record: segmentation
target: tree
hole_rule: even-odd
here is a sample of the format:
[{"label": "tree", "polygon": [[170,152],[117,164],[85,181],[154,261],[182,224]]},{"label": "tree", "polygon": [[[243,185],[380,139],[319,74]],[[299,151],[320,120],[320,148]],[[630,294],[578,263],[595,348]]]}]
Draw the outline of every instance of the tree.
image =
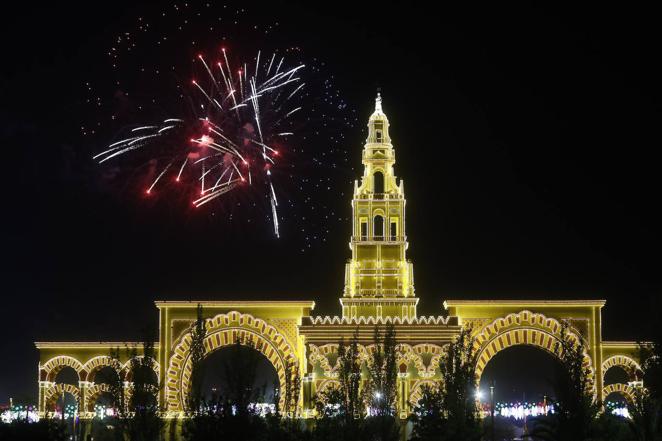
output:
[{"label": "tree", "polygon": [[480,421],[475,394],[477,387],[476,365],[477,359],[477,352],[474,344],[476,339],[472,336],[473,328],[469,326],[462,329],[456,339],[448,345],[440,361],[441,382],[440,386],[442,414],[444,422],[442,439],[462,441],[478,440],[480,436]]},{"label": "tree", "polygon": [[230,404],[234,409],[235,414],[241,416],[246,416],[252,413],[250,403],[262,397],[260,396],[264,394],[264,386],[261,388],[256,386],[257,370],[260,359],[260,355],[251,341],[242,341],[239,337],[230,348],[226,349],[229,353],[223,365],[223,384],[225,391],[225,397]]},{"label": "tree", "polygon": [[475,340],[472,335],[472,327],[465,327],[460,332],[456,339],[446,347],[439,365],[441,377],[436,389],[427,387],[423,392],[423,398],[420,403],[415,403],[413,439],[418,440],[478,441],[481,435],[481,427],[475,395],[477,385],[476,370],[477,352],[474,346]]},{"label": "tree", "polygon": [[579,441],[590,440],[596,432],[595,420],[599,413],[600,405],[593,400],[593,386],[589,367],[585,362],[585,344],[581,337],[570,333],[567,323],[562,323],[561,332],[556,351],[559,355],[560,362],[558,365],[553,384],[556,397],[554,404],[554,413],[540,419],[530,434],[536,437],[546,440],[555,440],[559,441],[570,440]]},{"label": "tree", "polygon": [[253,343],[249,341],[244,341],[239,338],[233,344],[224,350],[228,352],[222,367],[222,380],[221,395],[214,394],[209,400],[200,392],[197,410],[183,423],[183,435],[186,440],[193,441],[223,440],[227,439],[258,440],[265,439],[268,432],[266,422],[251,405],[254,400],[263,400],[264,387],[256,387],[257,368],[261,357],[255,348]]},{"label": "tree", "polygon": [[442,406],[443,399],[439,385],[436,388],[429,385],[424,385],[422,391],[422,396],[418,403],[410,403],[413,409],[410,419],[413,423],[412,441],[419,441],[438,440],[443,429],[444,416]]},{"label": "tree", "polygon": [[633,402],[628,403],[628,410],[631,418],[629,422],[630,429],[635,441],[658,441],[662,440],[662,431],[661,408],[659,400],[654,397],[651,393],[642,388],[637,388],[635,391]]},{"label": "tree", "polygon": [[363,416],[364,411],[360,398],[361,362],[359,358],[358,339],[358,328],[354,334],[348,346],[345,344],[344,339],[341,338],[338,349],[339,375],[341,406],[341,414],[350,426],[355,417]]},{"label": "tree", "polygon": [[377,416],[382,416],[386,415],[393,416],[395,412],[397,380],[396,353],[396,339],[394,325],[388,325],[382,338],[379,327],[375,325],[374,336],[374,340],[375,348],[369,368],[369,376],[366,388],[368,395],[368,404],[371,410],[371,414]]},{"label": "tree", "polygon": [[[662,440],[662,347],[657,338],[651,343],[639,343],[639,356],[645,388],[636,388],[633,401],[628,403],[628,410],[631,417],[629,424],[632,435],[636,441],[654,441]],[[658,336],[660,331],[655,331]]]},{"label": "tree", "polygon": [[191,362],[191,372],[190,389],[188,393],[187,406],[187,413],[194,414],[200,411],[200,407],[203,399],[202,392],[202,385],[204,377],[204,360],[205,352],[204,341],[207,333],[206,326],[206,320],[203,316],[203,310],[202,305],[197,304],[197,318],[191,330],[191,342],[189,351]]},{"label": "tree", "polygon": [[313,439],[320,441],[348,441],[361,439],[361,418],[365,412],[360,390],[361,380],[361,361],[359,356],[358,333],[358,328],[349,343],[345,342],[344,338],[340,339],[337,353],[338,375],[339,388],[334,388],[318,394],[316,398],[316,405],[318,418],[313,431]]},{"label": "tree", "polygon": [[146,333],[143,343],[143,356],[137,357],[134,349],[131,355],[130,370],[132,378],[132,393],[129,402],[131,417],[129,423],[129,436],[131,441],[151,441],[158,440],[163,427],[163,423],[158,412],[158,397],[159,387],[158,378],[154,370],[155,354],[152,334]]},{"label": "tree", "polygon": [[113,434],[116,440],[124,440],[125,435],[128,431],[128,423],[129,411],[126,398],[126,394],[124,382],[121,376],[122,368],[122,364],[120,360],[120,350],[118,346],[117,348],[111,348],[109,352],[109,365],[110,369],[98,372],[97,376],[98,382],[105,383],[108,387],[108,391],[114,412],[113,416],[110,420],[110,424],[113,428]]}]

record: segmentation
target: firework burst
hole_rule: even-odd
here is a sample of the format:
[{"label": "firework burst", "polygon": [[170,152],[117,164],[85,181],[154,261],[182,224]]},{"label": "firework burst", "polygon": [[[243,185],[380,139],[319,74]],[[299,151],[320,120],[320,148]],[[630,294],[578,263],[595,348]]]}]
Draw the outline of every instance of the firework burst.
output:
[{"label": "firework burst", "polygon": [[90,118],[80,122],[81,135],[96,146],[93,160],[105,168],[99,182],[105,189],[122,192],[137,186],[137,191],[173,216],[188,216],[180,202],[197,210],[197,219],[207,218],[216,224],[222,221],[239,229],[265,218],[275,234],[301,243],[301,252],[326,242],[328,234],[346,224],[345,193],[352,185],[353,171],[350,165],[348,139],[356,139],[357,112],[347,104],[327,64],[318,58],[306,56],[300,46],[289,41],[272,15],[252,15],[243,8],[195,1],[146,10],[114,37],[104,55],[111,69],[84,83]]},{"label": "firework burst", "polygon": [[192,79],[192,115],[188,118],[168,118],[159,123],[132,127],[124,138],[109,145],[107,149],[93,157],[100,163],[142,149],[156,146],[160,157],[166,157],[166,163],[145,191],[151,195],[161,180],[171,178],[180,184],[185,180],[192,180],[197,191],[192,203],[199,207],[245,184],[264,192],[269,202],[275,235],[279,237],[278,212],[278,199],[270,170],[277,164],[280,144],[294,134],[292,118],[302,108],[298,102],[298,97],[305,86],[300,75],[305,66],[288,67],[284,57],[274,54],[262,60],[261,52],[257,53],[254,66],[244,63],[234,70],[224,47],[215,63],[208,63],[203,54],[197,57],[205,75],[203,80]]}]

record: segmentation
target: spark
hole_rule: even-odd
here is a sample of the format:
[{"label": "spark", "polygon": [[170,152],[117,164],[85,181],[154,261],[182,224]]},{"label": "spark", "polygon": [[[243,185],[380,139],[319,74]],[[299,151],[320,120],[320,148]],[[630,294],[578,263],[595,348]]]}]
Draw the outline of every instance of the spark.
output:
[{"label": "spark", "polygon": [[162,171],[153,182],[151,186],[148,188],[147,193],[149,194],[161,178],[166,172],[172,164],[172,160]]}]

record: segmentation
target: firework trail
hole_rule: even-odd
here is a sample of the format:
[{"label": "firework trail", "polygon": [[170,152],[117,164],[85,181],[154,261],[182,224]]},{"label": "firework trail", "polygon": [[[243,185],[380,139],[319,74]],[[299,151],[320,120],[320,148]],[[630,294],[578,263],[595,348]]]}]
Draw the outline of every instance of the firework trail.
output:
[{"label": "firework trail", "polygon": [[278,200],[271,169],[277,165],[280,147],[290,135],[294,135],[292,118],[302,109],[297,100],[305,86],[301,76],[305,66],[301,64],[288,68],[286,60],[275,53],[263,60],[258,50],[254,65],[239,63],[240,69],[232,66],[226,50],[222,49],[218,56],[223,60],[209,64],[203,55],[198,55],[197,60],[204,75],[202,80],[191,80],[192,117],[165,118],[162,122],[134,127],[122,139],[107,146],[105,150],[95,155],[94,159],[101,163],[138,151],[156,147],[160,158],[166,157],[167,166],[161,168],[146,190],[149,195],[169,176],[178,184],[185,180],[198,189],[192,202],[195,207],[200,207],[239,187],[245,186],[258,189],[268,199],[271,210],[274,234],[279,237]]}]

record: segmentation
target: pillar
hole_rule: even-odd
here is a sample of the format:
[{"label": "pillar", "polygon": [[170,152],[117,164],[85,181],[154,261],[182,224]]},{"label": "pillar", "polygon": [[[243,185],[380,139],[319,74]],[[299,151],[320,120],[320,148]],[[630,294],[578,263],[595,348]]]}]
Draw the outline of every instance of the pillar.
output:
[{"label": "pillar", "polygon": [[88,415],[88,396],[89,392],[88,391],[92,384],[91,382],[85,381],[79,381],[79,389],[80,393],[79,404],[79,414],[81,418],[90,418],[94,415]]},{"label": "pillar", "polygon": [[315,389],[315,385],[312,374],[307,374],[303,376],[302,387],[302,408],[303,406],[302,417],[307,418],[313,417],[314,410],[314,398],[315,394],[314,389]]},{"label": "pillar", "polygon": [[39,388],[38,407],[38,411],[40,418],[45,417],[47,409],[46,408],[46,392],[49,388],[55,384],[55,383],[47,381],[39,381]]},{"label": "pillar", "polygon": [[408,402],[409,392],[410,385],[408,379],[409,374],[405,372],[406,373],[398,373],[397,388],[397,400],[400,418],[405,420],[408,416],[410,411]]}]

